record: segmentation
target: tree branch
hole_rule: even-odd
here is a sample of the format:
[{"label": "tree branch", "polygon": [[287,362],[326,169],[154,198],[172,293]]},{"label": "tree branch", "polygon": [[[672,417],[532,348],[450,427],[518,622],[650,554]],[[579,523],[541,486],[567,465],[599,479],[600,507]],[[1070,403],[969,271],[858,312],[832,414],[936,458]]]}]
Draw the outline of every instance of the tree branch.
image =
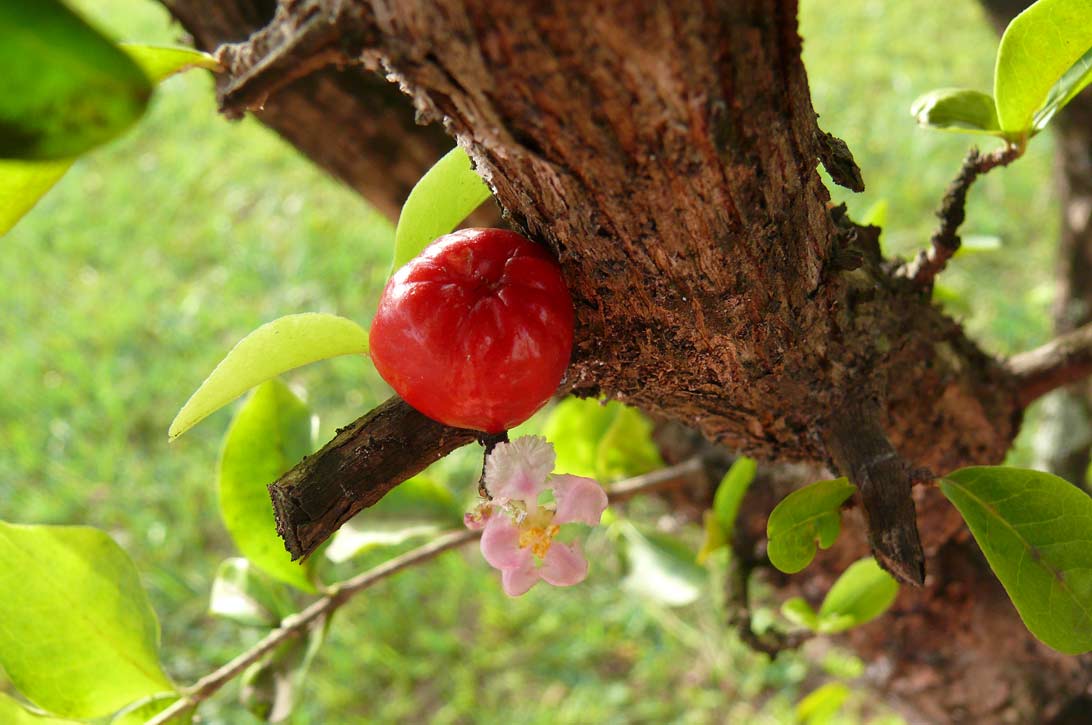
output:
[{"label": "tree branch", "polygon": [[1088,324],[1049,342],[1036,349],[1015,355],[1008,360],[1007,367],[1017,382],[1017,393],[1020,405],[1025,407],[1046,393],[1092,375],[1092,324]]},{"label": "tree branch", "polygon": [[[478,530],[451,531],[432,541],[347,580],[326,588],[323,596],[300,612],[284,619],[279,626],[250,648],[186,689],[182,697],[149,721],[147,725],[165,725],[174,717],[191,709],[210,697],[228,682],[288,639],[305,635],[308,629],[327,618],[355,595],[380,581],[414,565],[426,562],[444,552],[480,538],[482,532]],[[678,464],[646,474],[621,481],[607,488],[608,497],[611,503],[615,503],[683,481],[704,471],[701,457],[694,457]],[[394,399],[384,405],[390,405],[398,399]]]},{"label": "tree branch", "polygon": [[949,259],[959,250],[962,243],[957,231],[965,218],[965,208],[967,193],[977,178],[997,167],[1007,165],[1023,154],[1023,147],[1009,145],[983,156],[976,147],[969,151],[956,178],[951,183],[936,214],[941,224],[930,240],[931,248],[922,251],[914,262],[907,265],[904,274],[920,287],[929,287],[935,278],[945,267]]}]

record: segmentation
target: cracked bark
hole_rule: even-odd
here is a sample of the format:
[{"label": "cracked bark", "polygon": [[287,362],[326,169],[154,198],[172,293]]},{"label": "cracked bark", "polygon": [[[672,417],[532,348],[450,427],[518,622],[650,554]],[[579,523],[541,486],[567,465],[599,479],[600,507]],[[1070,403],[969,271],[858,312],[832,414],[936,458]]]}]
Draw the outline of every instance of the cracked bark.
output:
[{"label": "cracked bark", "polygon": [[[317,47],[295,42],[292,12],[320,19],[336,9],[354,50],[341,74],[381,66],[412,98],[420,119],[437,121],[468,150],[514,224],[556,253],[576,302],[578,337],[567,382],[580,395],[604,395],[638,406],[658,419],[680,421],[713,440],[766,460],[835,462],[860,483],[875,474],[837,444],[856,435],[897,452],[896,462],[942,473],[968,463],[999,463],[1015,435],[1023,408],[1019,379],[1003,364],[985,355],[879,254],[874,235],[828,210],[829,197],[816,171],[817,158],[831,159],[831,140],[817,128],[801,58],[792,0],[600,3],[566,2],[530,6],[493,0],[424,2],[293,0],[275,34],[221,52],[233,72],[221,86],[229,111],[265,99],[261,116],[299,85],[331,71],[322,69],[281,88],[262,60],[279,52],[279,69],[312,61]],[[951,543],[961,529],[951,510],[926,499],[918,508],[931,569],[924,590],[902,592],[899,637],[868,627],[858,649],[880,644],[891,670],[889,691],[930,699],[935,721],[1035,715],[1050,710],[1044,702],[1080,685],[1071,659],[1047,653],[1027,635],[979,556]],[[289,482],[297,500],[337,483],[346,498],[364,501],[396,477],[339,479],[348,447],[333,446],[330,481],[301,476]],[[339,168],[330,153],[347,133],[322,115],[296,109],[309,135],[299,145],[330,168]],[[989,671],[1009,699],[985,702],[957,693],[955,685],[976,682],[965,669]],[[405,475],[443,446],[451,431],[442,427],[401,452]],[[859,556],[865,550],[864,523],[852,517],[839,549]],[[367,113],[366,97],[345,93],[338,117],[356,123]],[[862,388],[870,391],[879,413],[847,418]],[[997,664],[999,632],[1027,656]],[[803,583],[822,582],[827,563],[845,563],[832,553]],[[350,437],[354,442],[372,434],[372,426],[361,424]],[[374,149],[347,147],[333,155],[375,154]],[[988,626],[967,619],[984,611],[992,618]],[[963,569],[944,563],[958,552]],[[921,680],[923,662],[936,678]],[[904,512],[909,499],[894,490]]]}]

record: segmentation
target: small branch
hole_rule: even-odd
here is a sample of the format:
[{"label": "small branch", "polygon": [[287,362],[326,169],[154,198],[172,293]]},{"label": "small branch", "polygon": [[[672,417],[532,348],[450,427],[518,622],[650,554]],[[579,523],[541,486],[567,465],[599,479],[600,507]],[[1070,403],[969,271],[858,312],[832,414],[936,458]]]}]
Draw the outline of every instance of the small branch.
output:
[{"label": "small branch", "polygon": [[924,584],[924,555],[916,523],[916,512],[911,493],[914,479],[920,476],[898,455],[883,430],[880,406],[869,396],[865,395],[846,404],[830,418],[825,437],[827,449],[838,469],[858,487],[864,512],[866,516],[869,543],[877,562],[900,581],[917,586]]},{"label": "small branch", "polygon": [[[428,561],[444,552],[480,538],[482,531],[465,530],[447,533],[430,542],[347,580],[326,588],[324,596],[300,612],[284,619],[278,627],[249,649],[186,689],[182,697],[149,721],[146,725],[165,725],[172,718],[196,706],[210,697],[227,683],[289,638],[301,636],[311,627],[327,618],[355,595],[378,582],[411,566]],[[692,475],[702,472],[702,461],[698,456],[676,465],[653,472],[621,481],[607,489],[609,500],[613,503],[661,488],[670,483],[686,480]]]},{"label": "small branch", "polygon": [[1006,366],[1017,382],[1017,395],[1021,406],[1025,407],[1050,391],[1080,380],[1092,374],[1092,323],[1060,336],[1036,349],[1015,355],[1007,361]]},{"label": "small branch", "polygon": [[940,226],[932,236],[930,249],[922,251],[914,262],[908,264],[902,273],[920,287],[929,287],[935,278],[945,267],[949,259],[959,250],[961,243],[958,231],[965,218],[965,207],[967,194],[974,181],[980,176],[999,166],[1005,166],[1021,156],[1024,148],[1013,145],[1009,145],[1003,148],[985,155],[980,154],[977,148],[972,148],[967,155],[958,174],[949,186],[936,215],[940,221]]},{"label": "small branch", "polygon": [[751,575],[757,563],[744,545],[737,538],[732,541],[732,555],[729,559],[725,580],[725,593],[728,616],[728,625],[735,630],[742,641],[753,650],[762,652],[773,658],[782,651],[797,648],[813,635],[809,632],[788,633],[772,630],[760,635],[754,631],[751,615],[749,586]]},{"label": "small branch", "polygon": [[476,440],[477,432],[448,427],[425,417],[396,396],[338,432],[337,436],[316,453],[306,458],[268,487],[273,503],[278,532],[294,560],[309,555],[342,525],[361,510],[376,503],[391,489],[455,449]]}]

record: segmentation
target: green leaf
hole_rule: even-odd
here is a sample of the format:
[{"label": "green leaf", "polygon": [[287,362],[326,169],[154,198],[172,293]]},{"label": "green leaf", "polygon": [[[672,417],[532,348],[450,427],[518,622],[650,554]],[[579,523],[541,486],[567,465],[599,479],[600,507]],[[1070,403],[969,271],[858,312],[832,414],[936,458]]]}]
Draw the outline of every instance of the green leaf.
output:
[{"label": "green leaf", "polygon": [[856,487],[843,478],[818,482],[790,494],[777,505],[769,517],[767,525],[768,553],[771,563],[780,570],[787,573],[795,573],[805,568],[815,556],[817,543],[823,549],[829,548],[837,538],[841,525],[840,506],[852,495]]},{"label": "green leaf", "polygon": [[450,490],[427,475],[421,474],[404,482],[383,497],[377,504],[364,510],[338,530],[325,552],[327,558],[338,564],[381,546],[396,546],[413,539],[434,535],[446,529],[457,528],[463,526],[462,513]]},{"label": "green leaf", "polygon": [[0,3],[0,131],[0,158],[48,160],[70,159],[118,136],[142,115],[152,91],[151,83],[134,61],[57,0],[22,0]]},{"label": "green leaf", "polygon": [[176,438],[212,413],[231,402],[248,390],[289,370],[317,361],[342,355],[368,353],[368,333],[356,323],[345,318],[323,313],[303,313],[285,316],[261,326],[242,339],[217,366],[186,403],[169,426],[169,437]]},{"label": "green leaf", "polygon": [[[1001,130],[1018,139],[1027,136],[1033,130],[1036,115],[1041,109],[1047,118],[1057,109],[1047,112],[1046,105],[1052,90],[1092,48],[1092,4],[1085,0],[1039,0],[1015,17],[1004,32],[997,55],[994,83],[994,93]],[[1069,92],[1084,80],[1084,71],[1077,70],[1069,89],[1059,91],[1055,100],[1072,98]]]},{"label": "green leaf", "polygon": [[59,180],[72,165],[73,160],[41,161],[0,160],[0,236],[7,233]]},{"label": "green leaf", "polygon": [[841,708],[850,694],[849,687],[839,682],[828,682],[810,693],[797,704],[794,715],[796,722],[808,725],[825,725],[830,722]]},{"label": "green leaf", "polygon": [[747,491],[754,480],[757,470],[757,464],[753,459],[742,456],[735,460],[720,482],[714,496],[713,510],[722,529],[729,534],[733,531],[740,506]]},{"label": "green leaf", "polygon": [[244,625],[262,627],[274,627],[286,616],[291,613],[291,607],[272,582],[246,558],[234,557],[224,560],[219,566],[211,589],[209,609],[210,614],[237,622]]},{"label": "green leaf", "polygon": [[[110,720],[110,725],[144,725],[148,721],[170,706],[179,699],[178,694],[173,692],[154,695],[135,702],[118,713]],[[191,707],[168,720],[169,725],[189,725],[192,721],[195,707]]]},{"label": "green leaf", "polygon": [[819,616],[803,597],[794,597],[785,601],[781,607],[781,613],[787,620],[796,625],[812,631],[817,631],[819,627]]},{"label": "green leaf", "polygon": [[652,532],[644,533],[628,522],[620,521],[618,525],[626,545],[626,554],[629,571],[623,582],[623,586],[630,591],[670,606],[684,606],[697,600],[706,584],[708,575],[705,569],[695,564],[693,553],[674,537]]},{"label": "green leaf", "polygon": [[282,722],[290,716],[296,704],[310,665],[324,641],[329,620],[324,618],[313,625],[305,637],[293,637],[283,643],[268,656],[248,669],[241,678],[240,700],[249,711],[259,718],[272,723]]},{"label": "green leaf", "polygon": [[216,72],[223,72],[223,68],[212,55],[191,48],[179,46],[169,46],[123,43],[118,46],[135,62],[152,82],[159,83],[171,76],[193,68],[203,68]]},{"label": "green leaf", "polygon": [[818,613],[818,630],[825,633],[835,633],[863,624],[879,616],[893,604],[899,591],[898,583],[888,573],[881,569],[871,556],[856,562],[846,569],[827,594]]},{"label": "green leaf", "polygon": [[726,547],[729,541],[729,535],[722,527],[713,511],[708,510],[703,513],[703,542],[696,556],[697,563],[701,565],[706,564],[710,556],[715,552]]},{"label": "green leaf", "polygon": [[457,146],[439,160],[414,186],[402,208],[395,232],[395,248],[391,275],[417,255],[435,239],[452,231],[481,204],[490,198],[491,191],[474,170],[465,151]]},{"label": "green leaf", "polygon": [[994,99],[988,94],[970,89],[945,88],[932,91],[917,98],[911,106],[911,113],[920,125],[939,129],[970,133],[981,133],[995,135],[1001,135]]},{"label": "green leaf", "polygon": [[960,512],[990,564],[1015,605],[1025,625],[1041,641],[1065,654],[1080,654],[1092,649],[1092,498],[1067,481],[1047,473],[1004,467],[970,467],[951,473],[940,481],[941,490]]},{"label": "green leaf", "polygon": [[308,592],[316,591],[307,567],[293,562],[276,532],[273,508],[266,487],[313,450],[311,435],[311,418],[308,408],[278,378],[259,385],[240,409],[225,436],[219,471],[219,499],[221,515],[227,529],[241,552],[258,567],[274,578]]},{"label": "green leaf", "polygon": [[90,718],[105,716],[138,699],[174,688],[159,665],[157,654],[159,635],[158,622],[139,580],[138,572],[125,552],[105,532],[85,527],[0,524],[0,620],[0,664],[23,695],[45,710],[65,717]]},{"label": "green leaf", "polygon": [[1081,91],[1092,82],[1092,47],[1058,80],[1052,88],[1043,107],[1036,112],[1033,122],[1034,130],[1038,131],[1045,127],[1057,112],[1066,105]]},{"label": "green leaf", "polygon": [[615,401],[603,403],[595,399],[567,398],[553,408],[543,426],[543,435],[554,445],[557,456],[554,471],[593,478],[604,482],[641,474],[662,466],[662,461],[651,437],[652,425],[640,412]]},{"label": "green leaf", "polygon": [[43,714],[36,713],[29,710],[20,703],[4,693],[0,691],[0,723],[7,725],[78,725],[78,721],[56,718]]}]

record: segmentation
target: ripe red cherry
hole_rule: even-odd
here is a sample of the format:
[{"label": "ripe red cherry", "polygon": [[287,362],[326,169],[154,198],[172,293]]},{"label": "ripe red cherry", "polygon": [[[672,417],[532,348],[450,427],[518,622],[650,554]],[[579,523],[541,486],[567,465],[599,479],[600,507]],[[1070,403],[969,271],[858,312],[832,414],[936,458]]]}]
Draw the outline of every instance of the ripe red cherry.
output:
[{"label": "ripe red cherry", "polygon": [[568,365],[572,346],[573,310],[570,295],[555,261],[545,249],[514,232],[495,229],[466,229],[440,237],[390,279],[382,295],[370,334],[371,356],[379,373],[407,403],[429,417],[451,426],[498,434],[526,420],[553,395]]}]

